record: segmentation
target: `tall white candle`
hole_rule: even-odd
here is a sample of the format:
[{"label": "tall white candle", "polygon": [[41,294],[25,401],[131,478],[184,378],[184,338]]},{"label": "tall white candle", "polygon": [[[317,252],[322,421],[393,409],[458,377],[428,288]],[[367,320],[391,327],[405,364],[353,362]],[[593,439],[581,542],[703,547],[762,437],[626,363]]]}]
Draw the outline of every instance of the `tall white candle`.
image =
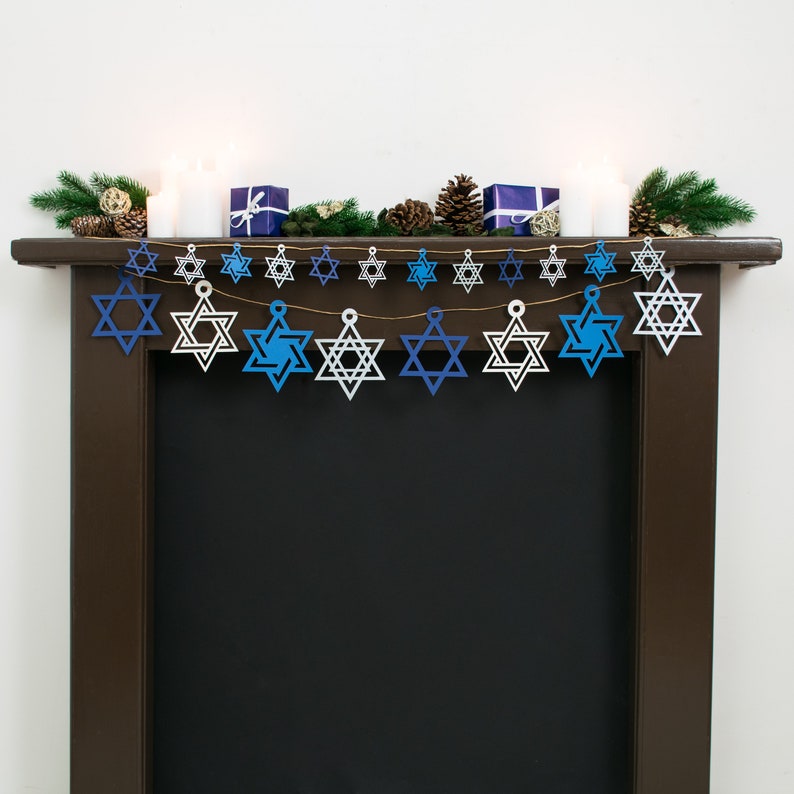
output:
[{"label": "tall white candle", "polygon": [[196,169],[182,172],[179,176],[179,200],[177,212],[177,237],[222,237],[222,204],[216,172],[202,170],[200,160]]},{"label": "tall white candle", "polygon": [[188,166],[187,160],[183,158],[179,158],[173,153],[170,158],[162,160],[160,164],[160,189],[162,193],[176,195],[178,188],[178,184],[179,174],[187,170]]},{"label": "tall white candle", "polygon": [[174,237],[176,221],[175,212],[175,194],[162,192],[157,195],[150,195],[147,199],[147,236],[153,238],[167,238]]},{"label": "tall white candle", "polygon": [[560,236],[592,236],[593,232],[592,188],[590,175],[584,168],[581,163],[577,163],[576,168],[570,168],[564,171],[560,183]]},{"label": "tall white candle", "polygon": [[621,182],[611,181],[595,186],[594,195],[593,230],[594,235],[600,237],[627,237],[629,230],[629,186]]}]

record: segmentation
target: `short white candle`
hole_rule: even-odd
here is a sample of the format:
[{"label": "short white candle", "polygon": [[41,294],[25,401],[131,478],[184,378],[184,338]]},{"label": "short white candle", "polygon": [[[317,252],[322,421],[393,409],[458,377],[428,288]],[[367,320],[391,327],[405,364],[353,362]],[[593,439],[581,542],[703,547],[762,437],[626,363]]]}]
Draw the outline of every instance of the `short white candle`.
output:
[{"label": "short white candle", "polygon": [[602,183],[594,188],[593,235],[600,237],[627,237],[629,230],[629,186],[621,182],[612,181]]},{"label": "short white candle", "polygon": [[222,204],[216,172],[202,170],[200,160],[196,169],[182,172],[179,176],[179,196],[177,212],[177,237],[222,237]]},{"label": "short white candle", "polygon": [[590,237],[593,233],[592,187],[590,174],[585,170],[581,163],[577,163],[577,167],[564,170],[560,184],[560,198],[559,208],[561,229],[560,236],[579,236]]},{"label": "short white candle", "polygon": [[188,166],[187,160],[183,158],[179,158],[173,153],[170,158],[162,160],[160,164],[160,189],[162,193],[176,195],[178,188],[178,184],[179,174],[187,170]]},{"label": "short white candle", "polygon": [[150,195],[147,199],[147,236],[155,238],[170,238],[175,236],[175,193],[162,192],[157,195]]}]

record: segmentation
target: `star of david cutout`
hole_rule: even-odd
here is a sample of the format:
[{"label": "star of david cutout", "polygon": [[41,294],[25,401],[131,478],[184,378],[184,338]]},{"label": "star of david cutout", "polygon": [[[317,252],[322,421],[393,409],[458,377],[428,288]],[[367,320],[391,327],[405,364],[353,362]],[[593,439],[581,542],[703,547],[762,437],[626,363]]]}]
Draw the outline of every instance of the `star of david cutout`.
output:
[{"label": "star of david cutout", "polygon": [[[469,376],[458,358],[469,336],[448,336],[441,326],[443,313],[439,307],[431,307],[427,312],[428,326],[421,335],[401,335],[401,339],[409,353],[409,358],[399,374],[401,376],[422,378],[432,395],[435,395],[442,382],[447,378],[461,378]],[[427,342],[440,342],[449,356],[441,369],[427,370],[418,357]]]},{"label": "star of david cutout", "polygon": [[224,264],[220,272],[231,276],[236,285],[243,276],[251,277],[250,266],[253,258],[244,256],[241,251],[241,243],[235,242],[233,246],[233,254],[221,254]]},{"label": "star of david cutout", "polygon": [[615,335],[624,317],[617,315],[604,315],[597,302],[600,292],[594,285],[589,285],[584,292],[586,304],[579,315],[560,315],[560,319],[567,333],[568,337],[559,355],[560,358],[580,358],[591,379],[604,358],[623,358],[623,353],[619,347]]},{"label": "star of david cutout", "polygon": [[[330,247],[324,244],[322,256],[311,256],[313,267],[309,274],[310,276],[314,276],[320,279],[322,286],[325,286],[330,279],[338,280],[337,268],[339,264],[339,260],[330,258]],[[320,268],[327,265],[328,269],[323,272]]]},{"label": "star of david cutout", "polygon": [[[519,300],[514,300],[507,306],[511,319],[504,331],[483,331],[484,335],[492,353],[483,369],[483,373],[503,373],[507,378],[514,391],[518,390],[527,374],[532,373],[544,373],[550,371],[541,353],[541,349],[548,338],[550,331],[527,331],[521,318],[525,312],[525,304]],[[508,347],[517,343],[523,346],[523,358],[517,360],[511,356]]]},{"label": "star of david cutout", "polygon": [[553,244],[549,246],[549,258],[539,260],[542,267],[542,271],[539,278],[548,280],[551,286],[554,287],[558,279],[563,279],[567,278],[564,269],[565,264],[567,260],[558,258],[556,254],[557,246]]},{"label": "star of david cutout", "polygon": [[481,275],[482,263],[472,263],[472,253],[471,249],[466,249],[464,253],[464,262],[453,264],[456,274],[453,283],[463,286],[468,294],[474,285],[481,285],[484,283]]},{"label": "star of david cutout", "polygon": [[377,247],[369,247],[369,258],[363,261],[359,261],[361,272],[357,280],[362,280],[367,282],[372,289],[379,280],[386,280],[384,269],[386,264],[386,260],[377,260]]},{"label": "star of david cutout", "polygon": [[585,254],[585,258],[588,263],[584,273],[594,275],[600,284],[606,274],[617,272],[614,263],[616,254],[605,251],[605,244],[603,240],[598,240],[595,252],[590,254]]},{"label": "star of david cutout", "polygon": [[[142,277],[149,272],[153,273],[157,271],[154,261],[158,258],[159,254],[149,251],[148,246],[148,241],[141,239],[137,249],[128,249],[129,258],[126,267],[137,275]],[[144,257],[146,261],[140,265],[138,261],[138,257]]]},{"label": "star of david cutout", "polygon": [[637,335],[654,335],[667,356],[680,336],[702,336],[701,332],[693,317],[693,311],[703,293],[680,293],[673,280],[675,268],[671,266],[667,271],[661,270],[662,281],[655,292],[636,292],[634,295],[643,313],[641,318],[633,333]]},{"label": "star of david cutout", "polygon": [[196,248],[195,244],[191,243],[187,246],[188,254],[183,257],[175,257],[178,265],[174,272],[174,276],[182,276],[185,280],[187,284],[193,284],[193,282],[204,278],[203,269],[206,260],[198,259],[195,254]]},{"label": "star of david cutout", "polygon": [[285,244],[278,244],[278,254],[274,257],[266,257],[268,268],[264,277],[271,278],[275,281],[277,288],[280,288],[286,280],[295,281],[292,270],[296,260],[288,260],[285,255]]},{"label": "star of david cutout", "polygon": [[[119,272],[120,285],[112,295],[91,295],[92,299],[102,315],[92,334],[93,337],[115,337],[126,355],[130,353],[139,338],[143,336],[158,336],[163,334],[153,317],[153,311],[161,296],[157,294],[140,294],[132,283],[132,275],[123,268]],[[136,326],[131,329],[119,328],[111,315],[119,302],[131,302],[135,303],[140,310],[141,316]]]},{"label": "star of david cutout", "polygon": [[427,261],[427,252],[425,248],[420,248],[418,260],[408,263],[411,272],[407,279],[407,283],[416,283],[422,292],[428,283],[438,282],[435,273],[437,262]]},{"label": "star of david cutout", "polygon": [[304,351],[313,332],[304,330],[292,330],[284,318],[287,310],[286,304],[280,300],[274,300],[269,307],[272,317],[267,329],[244,329],[244,333],[252,348],[251,355],[243,368],[243,372],[266,373],[276,391],[280,391],[290,374],[295,373],[308,373],[312,372]]},{"label": "star of david cutout", "polygon": [[315,378],[318,381],[337,381],[350,401],[363,381],[379,381],[386,380],[375,359],[386,339],[363,339],[355,327],[358,317],[356,310],[348,308],[342,314],[344,328],[338,337],[333,339],[315,339],[325,359]]},{"label": "star of david cutout", "polygon": [[644,246],[642,250],[638,252],[630,252],[635,262],[630,272],[641,272],[648,282],[655,272],[663,271],[662,259],[664,255],[665,251],[656,251],[653,247],[653,239],[649,236],[644,237]]},{"label": "star of david cutout", "polygon": [[512,289],[516,281],[525,280],[522,271],[523,260],[516,260],[514,256],[514,249],[510,247],[506,259],[498,263],[500,268],[500,273],[498,280],[507,283],[510,289]]},{"label": "star of david cutout", "polygon": [[[173,353],[192,353],[204,371],[207,371],[217,353],[236,352],[237,348],[230,335],[230,330],[238,312],[217,312],[210,301],[212,286],[207,280],[201,280],[194,288],[199,299],[192,311],[186,312],[170,312],[180,334],[171,351]],[[211,332],[212,338],[205,342]]]}]

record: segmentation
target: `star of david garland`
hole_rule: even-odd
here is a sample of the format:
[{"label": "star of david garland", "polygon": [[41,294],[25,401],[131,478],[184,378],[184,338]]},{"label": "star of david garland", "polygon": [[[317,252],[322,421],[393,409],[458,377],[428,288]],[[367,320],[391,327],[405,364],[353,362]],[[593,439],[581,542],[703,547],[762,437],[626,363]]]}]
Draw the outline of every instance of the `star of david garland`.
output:
[{"label": "star of david garland", "polygon": [[[521,300],[514,300],[507,306],[511,319],[504,331],[484,331],[483,333],[492,353],[483,369],[484,373],[503,373],[516,393],[528,373],[547,373],[549,369],[540,351],[548,338],[550,331],[528,331],[522,320],[526,307]],[[508,348],[513,342],[523,345],[525,355],[521,361],[510,360]]]},{"label": "star of david garland", "polygon": [[[170,312],[180,334],[171,351],[173,353],[192,353],[204,371],[207,371],[217,353],[236,352],[237,348],[230,335],[230,330],[238,312],[217,312],[209,299],[213,290],[209,281],[201,280],[194,288],[199,299],[192,311],[186,312]],[[196,337],[196,330],[200,328],[202,338],[206,337],[205,326],[215,333],[210,341],[200,341]]]},{"label": "star of david garland", "polygon": [[[525,280],[522,271],[523,260],[516,260],[514,256],[514,249],[510,247],[506,259],[498,263],[500,268],[500,273],[498,280],[507,283],[510,289],[512,289],[516,281]],[[512,268],[512,273],[508,273],[508,268]]]},{"label": "star of david garland", "polygon": [[557,246],[553,244],[549,246],[549,258],[539,260],[542,267],[542,271],[539,278],[548,280],[551,286],[554,287],[558,279],[563,279],[567,278],[564,267],[567,260],[558,258],[556,254]]},{"label": "star of david garland", "polygon": [[693,317],[693,311],[703,293],[681,293],[673,281],[676,268],[670,267],[667,271],[661,270],[662,281],[655,292],[635,292],[634,295],[643,313],[633,333],[637,335],[654,335],[667,356],[680,336],[702,336],[701,332]]},{"label": "star of david garland", "polygon": [[411,272],[407,279],[407,283],[416,283],[422,292],[428,283],[438,282],[435,273],[437,262],[427,260],[427,252],[425,248],[420,248],[418,260],[408,263]]},{"label": "star of david garland", "polygon": [[174,276],[180,276],[184,278],[187,284],[192,284],[196,281],[204,278],[203,269],[206,260],[198,259],[195,254],[196,248],[195,244],[191,243],[187,246],[188,254],[183,257],[175,257],[178,265],[174,272]]},{"label": "star of david garland", "polygon": [[[128,249],[129,258],[126,267],[137,275],[141,277],[150,272],[154,273],[157,269],[154,263],[160,254],[149,251],[148,246],[148,241],[141,238],[138,249]],[[143,264],[138,264],[138,257],[145,257],[147,261]]]},{"label": "star of david garland", "polygon": [[372,289],[378,281],[387,279],[384,270],[386,264],[386,260],[377,260],[377,247],[369,247],[369,258],[363,261],[359,261],[361,272],[357,280],[362,280],[367,282]]},{"label": "star of david garland", "polygon": [[617,273],[614,263],[615,255],[617,254],[605,251],[605,244],[603,240],[598,240],[596,246],[595,253],[585,254],[585,258],[588,263],[584,273],[594,275],[600,284],[604,277],[607,273]]},{"label": "star of david garland", "polygon": [[642,250],[638,252],[630,252],[635,262],[630,272],[641,272],[648,282],[653,274],[664,270],[662,263],[662,259],[664,255],[665,251],[656,251],[653,247],[653,239],[649,236],[644,237],[644,246]]},{"label": "star of david garland", "polygon": [[273,279],[279,290],[285,281],[295,281],[292,270],[296,260],[288,260],[285,255],[285,244],[278,244],[278,254],[274,257],[266,257],[268,268],[265,277]]},{"label": "star of david garland", "polygon": [[464,262],[452,264],[456,274],[452,284],[462,285],[467,293],[470,293],[473,286],[484,284],[481,273],[483,265],[480,263],[473,263],[471,249],[466,249],[464,253]]},{"label": "star of david garland", "polygon": [[[349,308],[342,313],[344,328],[338,337],[333,339],[315,339],[316,343],[323,355],[324,361],[316,376],[316,381],[335,381],[339,383],[350,401],[363,381],[379,381],[386,380],[375,359],[386,339],[363,339],[355,327],[358,317],[356,310]],[[355,356],[355,363],[350,363]]]},{"label": "star of david garland", "polygon": [[[322,255],[318,257],[316,256],[311,256],[313,267],[309,274],[310,276],[314,276],[320,279],[322,287],[331,279],[338,280],[337,268],[339,264],[339,260],[330,258],[330,247],[324,244]],[[321,271],[320,267],[325,265],[329,266],[327,271]]]},{"label": "star of david garland", "polygon": [[[138,292],[132,282],[132,275],[123,268],[119,272],[120,283],[113,295],[91,295],[92,299],[102,315],[92,334],[93,337],[115,337],[126,355],[129,355],[139,338],[145,336],[158,336],[163,334],[153,317],[153,311],[161,296],[157,294],[143,294]],[[112,315],[118,303],[134,301],[142,313],[136,328],[131,329],[119,329]]]},{"label": "star of david garland", "polygon": [[275,300],[269,305],[272,318],[266,329],[244,329],[244,333],[252,348],[251,355],[243,368],[243,372],[266,373],[277,393],[280,390],[291,373],[311,373],[312,369],[308,362],[304,351],[313,332],[306,330],[295,330],[289,327],[285,319],[287,308],[283,300]]},{"label": "star of david garland", "polygon": [[220,272],[231,276],[236,285],[243,276],[251,277],[250,266],[253,258],[244,256],[241,251],[241,243],[235,242],[233,246],[233,254],[221,253],[224,264]]},{"label": "star of david garland", "polygon": [[600,290],[593,285],[588,285],[584,292],[586,303],[579,315],[560,315],[560,319],[567,333],[568,337],[559,355],[560,358],[580,358],[591,379],[604,358],[622,358],[623,354],[617,342],[615,335],[623,319],[622,315],[604,315],[598,304]]},{"label": "star of david garland", "polygon": [[[469,376],[458,358],[469,336],[451,336],[446,334],[441,325],[444,315],[440,308],[432,306],[426,313],[428,324],[422,335],[401,335],[401,339],[409,353],[409,358],[399,374],[406,377],[421,377],[432,395],[436,394],[442,382],[447,378],[463,378]],[[449,355],[445,364],[440,370],[427,370],[418,357],[427,342],[440,342]]]}]

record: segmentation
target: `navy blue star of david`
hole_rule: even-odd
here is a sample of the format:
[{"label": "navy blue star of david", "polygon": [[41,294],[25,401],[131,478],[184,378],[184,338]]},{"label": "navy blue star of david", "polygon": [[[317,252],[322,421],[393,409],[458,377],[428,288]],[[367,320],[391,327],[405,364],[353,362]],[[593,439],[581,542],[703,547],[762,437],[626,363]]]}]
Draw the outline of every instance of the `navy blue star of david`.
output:
[{"label": "navy blue star of david", "polygon": [[[507,283],[510,289],[512,289],[516,281],[525,280],[522,271],[523,260],[516,260],[514,256],[514,248],[509,248],[507,256],[505,260],[499,262],[500,272],[498,280]],[[511,272],[508,272],[508,268],[511,268]]]},{"label": "navy blue star of david", "polygon": [[[320,279],[322,286],[325,286],[328,281],[332,279],[338,280],[337,268],[339,261],[330,257],[330,247],[324,244],[322,256],[311,256],[313,267],[309,274],[310,276],[314,276]],[[320,265],[327,264],[329,269],[325,272],[320,270]]]},{"label": "navy blue star of david", "polygon": [[427,259],[427,252],[425,248],[420,248],[418,260],[408,263],[411,272],[407,279],[407,283],[416,283],[422,292],[427,284],[433,282],[438,282],[435,273],[437,262],[429,262]]},{"label": "navy blue star of david", "polygon": [[[149,251],[148,246],[148,241],[141,238],[138,249],[128,249],[129,258],[126,267],[137,275],[142,277],[148,272],[154,273],[157,269],[154,263],[160,254]],[[146,257],[146,262],[142,264],[138,263],[138,256]]]},{"label": "navy blue star of david", "polygon": [[585,258],[588,263],[584,273],[594,275],[600,284],[606,274],[617,272],[614,263],[616,253],[610,253],[605,250],[605,244],[603,240],[598,240],[595,252],[591,254],[585,254]]},{"label": "navy blue star of david", "polygon": [[244,256],[241,252],[241,244],[235,242],[233,248],[234,250],[232,254],[221,253],[224,264],[220,272],[231,276],[236,285],[243,276],[252,277],[249,267],[253,258]]}]

